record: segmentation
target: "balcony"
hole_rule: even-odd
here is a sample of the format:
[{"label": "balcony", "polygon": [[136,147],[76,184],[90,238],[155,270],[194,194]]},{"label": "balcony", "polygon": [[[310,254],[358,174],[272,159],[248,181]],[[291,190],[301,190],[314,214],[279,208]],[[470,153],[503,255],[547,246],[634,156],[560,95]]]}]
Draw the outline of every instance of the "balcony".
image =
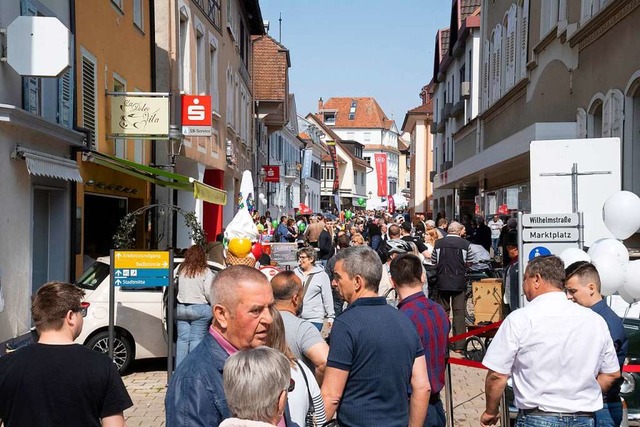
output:
[{"label": "balcony", "polygon": [[436,127],[436,132],[439,133],[444,133],[446,120],[444,119],[443,119],[439,121]]},{"label": "balcony", "polygon": [[284,177],[285,181],[290,183],[294,181],[299,178],[300,167],[301,165],[297,163],[293,162],[286,162],[283,167]]},{"label": "balcony", "polygon": [[443,109],[443,113],[442,117],[445,119],[451,117],[451,113],[453,106],[453,104],[449,102],[447,103],[445,103],[445,105]]},{"label": "balcony", "polygon": [[460,116],[464,113],[465,107],[465,102],[464,100],[460,100],[454,104],[451,110],[451,117],[456,117],[456,118]]}]

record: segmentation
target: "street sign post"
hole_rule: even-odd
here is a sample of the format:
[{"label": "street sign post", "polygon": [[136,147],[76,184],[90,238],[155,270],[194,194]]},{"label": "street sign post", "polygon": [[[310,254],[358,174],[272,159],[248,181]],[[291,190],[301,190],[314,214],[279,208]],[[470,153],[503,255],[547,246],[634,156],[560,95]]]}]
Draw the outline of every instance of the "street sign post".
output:
[{"label": "street sign post", "polygon": [[[115,287],[168,287],[168,302],[173,301],[175,290],[173,282],[173,251],[143,251],[111,250],[110,269],[110,287],[109,300],[108,351],[109,357],[113,359],[113,346],[115,331]],[[167,362],[168,379],[170,379],[173,363],[173,327],[174,309],[173,304],[167,303],[167,309],[168,353]]]},{"label": "street sign post", "polygon": [[520,305],[524,306],[525,300],[523,290],[524,272],[529,261],[539,256],[557,255],[568,248],[581,248],[583,240],[582,229],[582,213],[534,214],[525,214],[518,212],[518,246],[519,252],[518,259],[519,265],[518,272]]}]

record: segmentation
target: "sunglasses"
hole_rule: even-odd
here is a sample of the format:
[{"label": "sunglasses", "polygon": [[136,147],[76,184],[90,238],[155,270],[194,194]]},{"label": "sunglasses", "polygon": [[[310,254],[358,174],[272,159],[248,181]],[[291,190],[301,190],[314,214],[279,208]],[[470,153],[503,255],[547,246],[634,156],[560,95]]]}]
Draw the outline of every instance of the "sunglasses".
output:
[{"label": "sunglasses", "polygon": [[289,393],[293,392],[295,388],[295,382],[293,378],[292,379],[291,377],[289,386],[287,390]]},{"label": "sunglasses", "polygon": [[87,315],[88,308],[90,305],[90,303],[86,302],[81,302],[81,306],[71,310],[74,312],[76,312],[81,313],[82,317],[86,317]]}]

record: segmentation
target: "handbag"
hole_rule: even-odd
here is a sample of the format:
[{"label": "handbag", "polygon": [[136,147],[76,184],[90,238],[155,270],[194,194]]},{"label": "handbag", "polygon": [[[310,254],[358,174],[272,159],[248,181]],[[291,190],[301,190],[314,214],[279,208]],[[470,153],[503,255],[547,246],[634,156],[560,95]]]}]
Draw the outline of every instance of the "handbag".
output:
[{"label": "handbag", "polygon": [[309,405],[308,410],[305,417],[305,427],[317,427],[315,409],[313,402],[313,399],[309,390],[309,383],[303,368],[296,359],[296,364],[297,364],[303,376],[306,386],[308,397]]}]

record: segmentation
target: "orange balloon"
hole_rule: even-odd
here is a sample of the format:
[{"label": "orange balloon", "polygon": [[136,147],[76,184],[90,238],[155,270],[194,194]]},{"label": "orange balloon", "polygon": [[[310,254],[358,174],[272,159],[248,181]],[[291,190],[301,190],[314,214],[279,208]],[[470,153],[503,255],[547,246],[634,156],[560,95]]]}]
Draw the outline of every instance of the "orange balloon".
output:
[{"label": "orange balloon", "polygon": [[247,256],[251,251],[252,244],[250,239],[246,238],[232,238],[229,242],[228,248],[229,252],[237,257],[242,258]]}]

